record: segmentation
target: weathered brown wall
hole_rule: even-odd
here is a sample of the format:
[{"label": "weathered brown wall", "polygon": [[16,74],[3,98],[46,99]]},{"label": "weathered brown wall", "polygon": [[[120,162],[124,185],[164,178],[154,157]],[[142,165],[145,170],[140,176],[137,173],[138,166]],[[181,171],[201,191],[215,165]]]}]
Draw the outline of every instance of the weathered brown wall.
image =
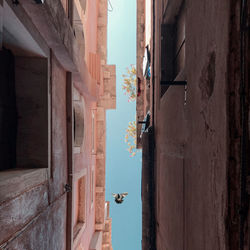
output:
[{"label": "weathered brown wall", "polygon": [[[193,250],[208,249],[227,249],[227,226],[226,222],[227,214],[227,168],[228,164],[227,145],[227,129],[230,121],[227,112],[228,78],[229,74],[228,69],[229,43],[230,39],[239,39],[236,33],[236,38],[230,34],[230,3],[226,1],[190,1],[185,2],[186,18],[185,16],[186,38],[185,73],[182,80],[187,80],[186,102],[184,86],[171,86],[164,95],[160,98],[160,67],[159,63],[160,53],[160,29],[158,19],[163,23],[172,22],[171,15],[162,16],[163,11],[161,3],[156,3],[155,54],[155,107],[156,159],[155,163],[156,173],[156,217],[157,249],[188,249]],[[168,10],[175,11],[175,4],[182,1],[168,1]],[[237,68],[236,61],[233,69]]]},{"label": "weathered brown wall", "polygon": [[155,217],[155,211],[154,196],[155,184],[153,176],[154,176],[154,136],[152,127],[150,127],[148,132],[143,133],[142,140],[142,146],[143,150],[142,155],[142,178],[141,189],[142,211],[142,250],[152,250],[156,248],[155,233],[156,224]]},{"label": "weathered brown wall", "polygon": [[66,215],[66,206],[65,208],[66,200],[66,196],[64,196],[58,200],[40,214],[30,223],[26,229],[22,234],[9,244],[7,246],[5,249],[11,250],[30,249],[38,250],[43,249],[47,249],[51,250],[58,249],[65,249],[65,242],[60,239],[66,239],[65,230],[66,224],[64,218],[65,213]]},{"label": "weathered brown wall", "polygon": [[[19,194],[13,199],[7,199],[0,204],[0,220],[2,230],[0,236],[0,245],[6,249],[65,249],[66,231],[66,196],[64,186],[67,181],[67,176],[66,127],[66,75],[64,70],[52,54],[52,83],[51,81],[52,89],[52,125],[51,129],[52,143],[51,175],[49,179],[37,186],[33,186]],[[40,140],[37,136],[37,142],[38,148]]]}]

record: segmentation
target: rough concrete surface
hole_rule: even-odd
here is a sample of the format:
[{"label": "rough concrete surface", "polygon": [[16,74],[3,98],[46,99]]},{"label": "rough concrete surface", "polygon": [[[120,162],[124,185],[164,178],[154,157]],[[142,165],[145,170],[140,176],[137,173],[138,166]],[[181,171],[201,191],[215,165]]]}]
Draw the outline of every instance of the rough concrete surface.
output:
[{"label": "rough concrete surface", "polygon": [[[156,157],[155,161],[156,173],[156,221],[157,249],[194,250],[227,249],[226,228],[227,200],[227,105],[226,87],[227,83],[227,63],[229,32],[229,3],[225,1],[186,1],[185,33],[186,39],[185,69],[187,82],[186,103],[185,102],[185,90],[183,86],[170,86],[161,99],[158,95],[157,86],[155,95],[156,99],[155,129],[156,139]],[[158,5],[158,14],[162,6]],[[156,40],[160,37],[156,34]]]}]

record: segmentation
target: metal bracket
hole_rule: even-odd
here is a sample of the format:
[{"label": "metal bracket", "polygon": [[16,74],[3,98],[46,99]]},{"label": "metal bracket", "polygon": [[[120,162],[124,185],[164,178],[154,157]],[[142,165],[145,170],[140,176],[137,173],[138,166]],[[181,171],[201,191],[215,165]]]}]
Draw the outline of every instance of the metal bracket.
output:
[{"label": "metal bracket", "polygon": [[67,191],[67,193],[72,191],[72,187],[68,184],[65,184],[64,187],[66,193]]}]

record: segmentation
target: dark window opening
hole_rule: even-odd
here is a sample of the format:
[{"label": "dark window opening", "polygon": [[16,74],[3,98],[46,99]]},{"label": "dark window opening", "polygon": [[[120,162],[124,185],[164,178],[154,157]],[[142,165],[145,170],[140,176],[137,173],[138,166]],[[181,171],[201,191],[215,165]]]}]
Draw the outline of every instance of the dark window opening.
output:
[{"label": "dark window opening", "polygon": [[0,131],[0,170],[5,170],[19,168],[47,168],[49,164],[49,135],[48,112],[48,62],[47,58],[37,57],[32,57],[14,54],[10,48],[0,50],[0,53]]},{"label": "dark window opening", "polygon": [[17,113],[16,102],[15,79],[15,60],[14,56],[11,51],[3,48],[0,52],[0,170],[11,169],[16,167],[16,149],[17,127]]},{"label": "dark window opening", "polygon": [[[185,15],[184,8],[182,8],[177,16],[175,22],[170,24],[162,24],[161,27],[161,82],[174,82],[179,74],[181,73],[185,66]],[[161,85],[161,97],[165,92],[169,86],[167,85]]]}]

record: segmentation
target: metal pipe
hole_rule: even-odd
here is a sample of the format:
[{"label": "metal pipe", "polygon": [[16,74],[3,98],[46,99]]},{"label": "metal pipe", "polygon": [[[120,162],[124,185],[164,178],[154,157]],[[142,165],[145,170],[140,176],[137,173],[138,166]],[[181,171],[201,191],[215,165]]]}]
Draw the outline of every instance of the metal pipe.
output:
[{"label": "metal pipe", "polygon": [[245,42],[245,35],[246,13],[246,0],[241,0],[240,19],[240,75],[240,94],[241,116],[241,124],[242,128],[241,141],[241,152],[240,175],[240,209],[239,213],[240,219],[239,231],[240,235],[240,239],[239,246],[240,250],[244,250],[244,237],[245,239],[244,231],[244,227],[246,220],[247,216],[246,197],[247,199],[246,186],[246,176],[247,166],[246,161],[247,151],[246,153],[247,148],[247,144],[246,139],[247,141],[246,122],[246,98],[245,87],[246,89],[245,80]]},{"label": "metal pipe", "polygon": [[[71,187],[71,191],[72,189],[73,183],[73,126],[74,122],[73,111],[73,93],[72,73],[67,71],[66,78],[66,112],[67,120],[66,118],[67,124],[67,149],[68,181],[68,186]],[[67,192],[67,217],[66,238],[67,238],[66,242],[66,249],[69,250],[73,249],[73,221],[72,217],[73,211],[73,196],[72,191],[71,192]]]}]

